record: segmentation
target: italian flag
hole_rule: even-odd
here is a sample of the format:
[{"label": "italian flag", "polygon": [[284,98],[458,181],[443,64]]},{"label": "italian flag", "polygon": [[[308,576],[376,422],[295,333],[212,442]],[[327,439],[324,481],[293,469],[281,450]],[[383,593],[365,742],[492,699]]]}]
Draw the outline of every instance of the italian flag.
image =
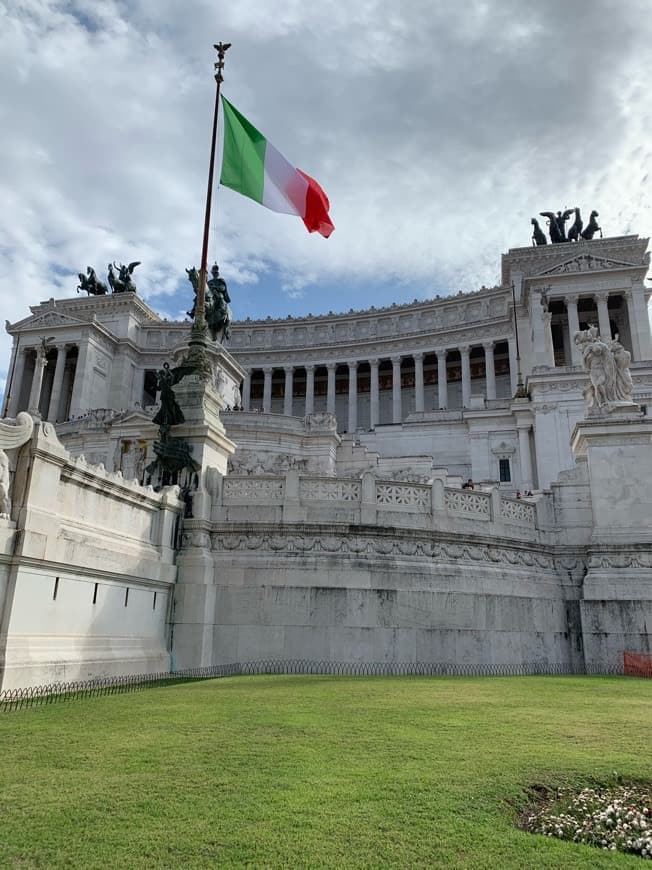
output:
[{"label": "italian flag", "polygon": [[222,96],[224,115],[224,141],[223,158],[220,183],[252,199],[273,211],[301,216],[309,232],[318,232],[327,239],[335,228],[329,217],[329,200],[319,184],[307,174],[293,167],[273,145],[230,103]]}]

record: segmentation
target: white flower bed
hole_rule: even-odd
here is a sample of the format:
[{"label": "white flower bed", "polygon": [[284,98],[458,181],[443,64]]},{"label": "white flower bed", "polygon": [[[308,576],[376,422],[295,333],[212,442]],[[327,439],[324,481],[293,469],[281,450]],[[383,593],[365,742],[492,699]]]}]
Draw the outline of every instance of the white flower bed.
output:
[{"label": "white flower bed", "polygon": [[604,850],[629,852],[652,861],[652,793],[649,788],[635,785],[618,785],[613,787],[586,788],[579,793],[569,788],[560,788],[548,797],[543,805],[536,810],[527,812],[523,818],[525,828],[530,832],[598,847]]}]

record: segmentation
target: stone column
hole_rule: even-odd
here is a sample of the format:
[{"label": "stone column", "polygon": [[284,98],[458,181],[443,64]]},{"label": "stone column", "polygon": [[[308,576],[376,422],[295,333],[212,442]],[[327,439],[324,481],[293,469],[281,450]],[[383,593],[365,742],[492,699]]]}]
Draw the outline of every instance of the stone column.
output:
[{"label": "stone column", "polygon": [[[134,377],[132,399],[132,405],[136,405],[143,406],[143,399],[145,376],[145,369],[141,367],[135,369]],[[79,363],[78,365],[78,371],[79,369]]]},{"label": "stone column", "polygon": [[594,298],[596,302],[598,313],[598,321],[600,336],[605,342],[609,342],[612,337],[608,309],[608,292],[594,293]]},{"label": "stone column", "polygon": [[579,331],[578,300],[578,296],[568,295],[564,300],[566,305],[568,322],[568,327],[570,342],[570,348],[571,362],[573,366],[578,366],[582,365],[581,352],[573,340],[575,333]]},{"label": "stone column", "polygon": [[70,414],[70,409],[68,399],[70,397],[70,407],[72,400],[72,385],[74,381],[74,373],[76,366],[76,360],[72,360],[67,356],[64,372],[62,391],[62,396],[64,403],[62,410],[62,421],[65,422],[68,418]]},{"label": "stone column", "polygon": [[28,405],[28,410],[30,414],[40,416],[39,407],[40,398],[44,372],[47,363],[46,352],[42,346],[37,349],[34,373],[31,388]]},{"label": "stone column", "polygon": [[461,358],[462,378],[462,408],[466,408],[470,407],[471,388],[470,357],[470,346],[461,346],[459,350]]},{"label": "stone column", "polygon": [[314,365],[305,365],[306,375],[306,386],[305,409],[305,417],[314,413],[314,375],[315,369]]},{"label": "stone column", "polygon": [[486,390],[486,398],[489,400],[496,399],[495,361],[494,360],[494,341],[483,343],[485,355]]},{"label": "stone column", "polygon": [[529,435],[530,425],[518,425],[519,452],[521,471],[521,486],[523,490],[532,489],[533,485],[532,472],[532,464]]},{"label": "stone column", "polygon": [[293,409],[293,376],[294,366],[285,366],[284,405],[284,415],[291,416]]},{"label": "stone column", "polygon": [[53,383],[47,415],[47,420],[51,422],[56,422],[61,396],[67,351],[65,346],[59,346],[57,349],[57,355]]},{"label": "stone column", "polygon": [[448,405],[447,378],[447,349],[436,351],[438,366],[438,407],[441,409],[447,409]]},{"label": "stone column", "polygon": [[532,366],[543,365],[550,367],[555,367],[551,327],[551,315],[548,308],[547,298],[544,293],[544,288],[532,288],[530,295],[530,323],[532,335]]},{"label": "stone column", "polygon": [[392,422],[395,424],[400,423],[402,419],[401,394],[401,357],[392,357]]},{"label": "stone column", "polygon": [[354,433],[357,428],[357,361],[348,361],[349,377],[348,410],[348,433]]},{"label": "stone column", "polygon": [[337,364],[332,362],[327,364],[327,405],[326,409],[328,413],[335,415],[336,411],[335,394],[335,380]]},{"label": "stone column", "polygon": [[375,428],[379,422],[379,359],[369,359],[370,369],[370,428]]},{"label": "stone column", "polygon": [[652,358],[652,341],[649,322],[647,305],[645,297],[645,289],[642,281],[637,282],[632,280],[631,290],[625,291],[627,305],[634,360],[648,360]]},{"label": "stone column", "polygon": [[264,378],[263,401],[263,413],[271,413],[272,382],[272,374],[273,370],[272,367],[267,366],[263,367]]},{"label": "stone column", "polygon": [[15,417],[19,410],[19,402],[24,380],[26,363],[26,353],[25,349],[21,349],[18,354],[14,370],[13,378],[9,388],[11,388],[10,399],[6,411],[7,416],[11,417]]},{"label": "stone column", "polygon": [[248,411],[250,410],[251,394],[251,371],[247,371],[244,378],[242,390],[242,406],[243,410]]},{"label": "stone column", "polygon": [[424,357],[423,353],[415,353],[413,355],[415,375],[415,412],[424,412],[424,378],[423,361]]}]

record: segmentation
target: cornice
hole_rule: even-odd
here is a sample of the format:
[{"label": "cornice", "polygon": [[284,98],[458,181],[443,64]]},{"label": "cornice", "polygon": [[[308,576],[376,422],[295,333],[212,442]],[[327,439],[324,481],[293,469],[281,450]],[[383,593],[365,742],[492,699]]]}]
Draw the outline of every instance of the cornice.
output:
[{"label": "cornice", "polygon": [[581,255],[591,255],[595,257],[618,260],[632,264],[629,268],[647,269],[649,265],[649,254],[646,254],[649,238],[641,238],[637,235],[626,235],[599,239],[585,240],[575,243],[549,244],[542,246],[533,246],[510,249],[502,258],[502,281],[504,286],[509,286],[512,271],[520,271],[525,279],[539,275]]},{"label": "cornice", "polygon": [[511,303],[507,290],[499,288],[473,294],[388,309],[328,317],[272,321],[239,322],[234,324],[232,337],[227,346],[231,352],[246,355],[258,352],[273,353],[277,349],[285,353],[290,350],[309,352],[319,349],[321,354],[333,347],[356,350],[362,346],[377,346],[384,341],[390,347],[401,341],[428,338],[431,344],[433,335],[437,336],[436,344],[443,344],[453,334],[452,345],[458,344],[458,336],[471,328],[492,329],[496,323],[502,324],[502,332],[510,325]]},{"label": "cornice", "polygon": [[118,294],[108,294],[101,296],[80,296],[55,300],[51,298],[36,305],[29,306],[32,315],[42,314],[48,311],[56,311],[65,315],[72,315],[85,322],[91,322],[94,313],[97,317],[104,312],[128,311],[134,314],[136,318],[144,323],[153,323],[162,324],[166,322],[140,297],[134,293],[122,293]]},{"label": "cornice", "polygon": [[372,358],[390,358],[394,356],[410,356],[414,353],[435,353],[445,347],[449,352],[463,345],[478,346],[490,339],[507,341],[513,333],[513,325],[510,319],[502,319],[492,323],[478,324],[471,328],[442,332],[430,332],[414,335],[398,336],[391,339],[339,342],[327,345],[295,347],[263,347],[254,349],[228,348],[241,365],[249,368],[266,366],[299,365],[306,363],[326,364],[330,362],[344,364],[350,361],[367,361]]}]

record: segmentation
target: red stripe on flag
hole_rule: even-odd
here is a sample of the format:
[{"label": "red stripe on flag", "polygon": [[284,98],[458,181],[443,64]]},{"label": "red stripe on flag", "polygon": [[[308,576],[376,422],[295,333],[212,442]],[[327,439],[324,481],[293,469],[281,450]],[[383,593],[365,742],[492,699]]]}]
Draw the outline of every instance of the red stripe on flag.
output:
[{"label": "red stripe on flag", "polygon": [[305,225],[309,232],[319,232],[323,237],[328,238],[335,228],[328,213],[330,205],[328,198],[319,184],[311,177],[301,170],[297,169],[301,176],[307,180],[309,186],[306,195],[306,213],[303,219]]}]

